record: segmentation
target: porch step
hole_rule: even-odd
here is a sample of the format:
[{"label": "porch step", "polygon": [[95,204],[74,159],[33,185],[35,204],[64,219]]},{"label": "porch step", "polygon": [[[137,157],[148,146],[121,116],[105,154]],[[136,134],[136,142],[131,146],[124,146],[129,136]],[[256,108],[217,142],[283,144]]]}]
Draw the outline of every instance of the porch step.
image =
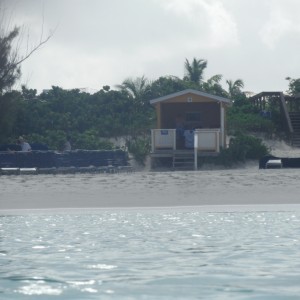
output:
[{"label": "porch step", "polygon": [[193,152],[191,153],[174,153],[173,158],[173,168],[175,169],[179,168],[184,169],[192,169],[194,166],[194,154]]}]

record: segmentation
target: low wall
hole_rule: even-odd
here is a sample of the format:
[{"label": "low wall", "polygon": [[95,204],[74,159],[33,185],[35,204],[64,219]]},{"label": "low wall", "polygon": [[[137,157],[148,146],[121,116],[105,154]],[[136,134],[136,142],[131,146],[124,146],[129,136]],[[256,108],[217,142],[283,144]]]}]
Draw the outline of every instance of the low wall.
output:
[{"label": "low wall", "polygon": [[62,153],[51,151],[42,151],[20,152],[0,152],[0,168],[39,168],[82,167],[95,166],[93,167],[110,166],[128,166],[128,157],[127,152],[120,150],[76,150]]}]

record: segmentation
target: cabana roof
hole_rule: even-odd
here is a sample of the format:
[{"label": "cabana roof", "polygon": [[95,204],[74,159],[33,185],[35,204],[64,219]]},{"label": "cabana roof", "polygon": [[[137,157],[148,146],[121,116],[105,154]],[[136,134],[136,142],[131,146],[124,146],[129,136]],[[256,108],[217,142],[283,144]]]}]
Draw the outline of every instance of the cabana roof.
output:
[{"label": "cabana roof", "polygon": [[225,104],[231,104],[231,100],[230,99],[214,95],[200,91],[192,89],[185,89],[185,90],[170,94],[154,99],[150,100],[150,104],[154,104],[162,102],[169,100],[173,98],[182,96],[186,94],[193,94],[202,97],[207,98],[212,101],[221,102],[222,102]]}]

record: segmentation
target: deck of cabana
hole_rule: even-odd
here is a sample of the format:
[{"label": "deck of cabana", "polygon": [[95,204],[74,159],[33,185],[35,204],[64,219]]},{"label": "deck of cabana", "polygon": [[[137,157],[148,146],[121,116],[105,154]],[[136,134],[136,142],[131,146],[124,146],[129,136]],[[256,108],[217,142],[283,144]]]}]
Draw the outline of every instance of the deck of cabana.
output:
[{"label": "deck of cabana", "polygon": [[152,150],[150,154],[152,168],[155,167],[157,160],[167,159],[171,163],[173,168],[180,167],[187,167],[197,169],[198,165],[198,157],[214,157],[219,155],[220,151],[220,129],[214,128],[216,129],[200,129],[189,132],[188,140],[185,140],[184,144],[178,142],[175,129],[154,129],[151,131],[152,141]]}]

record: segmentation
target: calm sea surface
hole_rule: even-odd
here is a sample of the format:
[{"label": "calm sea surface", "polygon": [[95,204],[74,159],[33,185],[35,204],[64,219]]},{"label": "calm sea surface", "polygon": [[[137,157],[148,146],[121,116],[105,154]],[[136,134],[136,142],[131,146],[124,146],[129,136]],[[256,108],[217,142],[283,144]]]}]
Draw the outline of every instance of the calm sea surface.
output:
[{"label": "calm sea surface", "polygon": [[[208,299],[300,299],[300,211],[286,205],[284,211],[276,207],[270,210],[233,211],[229,206],[227,212],[213,209],[205,211],[200,207],[122,208],[106,208],[82,211],[76,210],[36,212],[32,211],[20,212],[10,215],[3,210],[0,214],[0,299]],[[200,173],[179,172],[160,174],[129,174],[43,177],[37,176],[16,176],[0,177],[2,191],[0,198],[2,209],[7,207],[7,198],[19,201],[20,190],[26,199],[34,199],[38,203],[43,201],[43,194],[58,197],[62,202],[72,191],[80,197],[85,193],[91,204],[103,192],[107,198],[111,192],[114,201],[123,193],[123,198],[132,195],[136,202],[140,197],[144,201],[158,198],[161,202],[165,198],[185,195],[187,201],[196,201],[197,182],[203,182],[201,196],[205,198],[214,190],[224,191],[224,206],[231,195],[242,198],[252,190],[256,198],[264,191],[263,197],[275,197],[281,189],[286,188],[282,194],[289,198],[288,188],[296,192],[299,175],[295,170],[288,174],[276,171],[264,174],[255,171],[245,172],[215,171]],[[162,179],[170,192],[163,190]],[[124,182],[133,184],[129,188]],[[108,185],[105,191],[103,181]],[[275,188],[275,194],[270,193]]]}]

